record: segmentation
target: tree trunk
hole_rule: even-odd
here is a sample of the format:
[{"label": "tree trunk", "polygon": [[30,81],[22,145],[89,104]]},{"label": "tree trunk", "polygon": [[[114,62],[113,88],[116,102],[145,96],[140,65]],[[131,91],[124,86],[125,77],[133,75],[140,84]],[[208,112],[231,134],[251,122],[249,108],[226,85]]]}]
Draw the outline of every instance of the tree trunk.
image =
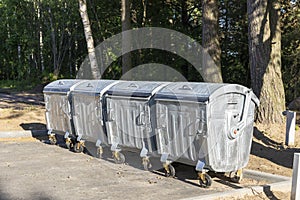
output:
[{"label": "tree trunk", "polygon": [[142,0],[143,10],[142,26],[143,27],[145,27],[147,14],[147,7],[146,0]]},{"label": "tree trunk", "polygon": [[92,79],[100,79],[101,77],[101,73],[99,70],[97,61],[96,56],[95,48],[94,45],[94,41],[92,36],[92,32],[88,15],[87,11],[87,7],[86,0],[79,0],[79,11],[81,16],[84,29],[87,46],[88,54],[90,62],[91,69]]},{"label": "tree trunk", "polygon": [[48,8],[49,18],[51,34],[51,42],[53,58],[53,67],[54,75],[57,76],[58,76],[59,72],[57,66],[58,68],[57,63],[57,54],[56,33],[55,28],[53,22],[53,18],[51,8]]},{"label": "tree trunk", "polygon": [[[202,46],[204,50],[211,56],[212,60],[205,58],[205,54],[202,59],[204,74],[208,77],[203,78],[212,82],[222,82],[221,67],[221,50],[219,40],[218,30],[219,26],[218,19],[219,11],[218,7],[217,0],[203,0],[202,7]],[[215,68],[215,66],[217,70],[211,70]]]},{"label": "tree trunk", "polygon": [[[130,34],[126,33],[123,32],[131,29],[130,4],[130,0],[121,0],[121,6],[122,14],[121,12],[122,28],[122,73],[123,75],[128,72],[131,68],[132,63],[131,60],[131,53],[127,53],[125,54],[123,53],[125,49],[130,49],[132,39]],[[131,79],[130,78],[127,73],[126,77],[127,79]]]},{"label": "tree trunk", "polygon": [[43,33],[42,20],[43,18],[41,10],[41,4],[40,0],[34,0],[33,3],[34,7],[35,15],[37,18],[35,19],[37,24],[36,27],[37,38],[36,38],[39,42],[38,46],[37,47],[37,54],[35,58],[38,66],[41,68],[38,67],[38,69],[42,72],[44,72],[45,69],[43,51],[44,51],[43,49],[44,45],[43,40]]},{"label": "tree trunk", "polygon": [[280,18],[280,7],[278,1],[264,0],[248,0],[247,4],[249,24],[248,28],[249,40],[249,57],[251,78],[251,82],[254,93],[260,98],[260,105],[258,109],[258,114],[257,118],[258,122],[270,124],[271,123],[283,123],[283,118],[282,113],[285,109],[285,98],[281,70],[281,41]]},{"label": "tree trunk", "polygon": [[[184,32],[184,33],[188,33],[189,29],[188,28],[189,25],[188,24],[189,22],[188,9],[187,1],[185,0],[181,0],[181,21]],[[183,76],[188,80],[189,78],[189,73],[188,62],[186,61],[184,61],[183,65],[181,67],[181,71]]]}]

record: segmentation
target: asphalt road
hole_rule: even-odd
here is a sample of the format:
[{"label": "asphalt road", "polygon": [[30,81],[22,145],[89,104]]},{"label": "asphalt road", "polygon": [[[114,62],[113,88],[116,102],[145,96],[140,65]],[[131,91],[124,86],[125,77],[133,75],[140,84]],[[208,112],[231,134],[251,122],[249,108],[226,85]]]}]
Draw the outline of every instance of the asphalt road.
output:
[{"label": "asphalt road", "polygon": [[[237,189],[268,182],[264,180],[255,180],[250,177],[245,177],[245,182],[240,185],[231,183],[225,179],[213,178],[213,185],[208,189],[199,188],[196,174],[192,167],[183,165],[175,165],[176,171],[176,178],[168,178],[158,171],[150,172],[142,170],[140,163],[135,158],[139,155],[132,153],[126,153],[127,164],[115,164],[108,153],[104,155],[104,159],[98,159],[90,155],[81,153],[77,154],[72,152],[67,149],[57,145],[50,145],[34,138],[20,139],[15,139],[9,138],[0,140],[0,199],[177,199],[194,197]],[[89,148],[92,155],[93,149]]]}]

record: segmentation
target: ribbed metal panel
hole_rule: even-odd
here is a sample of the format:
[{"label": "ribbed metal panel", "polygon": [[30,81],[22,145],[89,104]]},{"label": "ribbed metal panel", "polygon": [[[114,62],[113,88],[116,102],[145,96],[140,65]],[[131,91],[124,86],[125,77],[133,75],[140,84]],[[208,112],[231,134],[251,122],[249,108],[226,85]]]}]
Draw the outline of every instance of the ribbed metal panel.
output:
[{"label": "ribbed metal panel", "polygon": [[158,145],[158,154],[168,154],[171,160],[176,160],[180,158],[194,161],[198,160],[199,156],[199,148],[197,144],[199,139],[204,135],[206,135],[206,117],[205,110],[206,106],[202,104],[194,103],[182,103],[159,100],[156,103],[157,128],[156,129]]},{"label": "ribbed metal panel", "polygon": [[58,80],[50,83],[44,87],[43,91],[45,99],[46,113],[47,128],[55,133],[62,134],[68,132],[71,134],[75,134],[73,124],[71,112],[70,91],[72,87],[83,80],[68,80],[62,79],[64,80]]},{"label": "ribbed metal panel", "polygon": [[152,151],[156,151],[156,145],[154,133],[152,128],[151,115],[151,99],[156,90],[165,85],[165,83],[151,82],[124,81],[117,84],[108,90],[106,98],[107,118],[106,124],[109,144],[123,148],[146,149],[149,155]]},{"label": "ribbed metal panel", "polygon": [[100,139],[102,143],[107,144],[107,139],[106,134],[104,131],[104,127],[102,126],[102,122],[103,118],[101,115],[101,107],[98,107],[102,105],[99,101],[99,97],[94,96],[90,96],[79,94],[78,93],[74,95],[73,94],[74,124],[76,130],[76,134],[83,139],[90,141],[95,142]]},{"label": "ribbed metal panel", "polygon": [[71,132],[72,130],[70,118],[70,115],[68,115],[69,110],[68,105],[69,103],[66,94],[44,94],[45,98],[46,116],[47,125],[48,129],[52,129],[55,132],[67,132],[65,131]]},{"label": "ribbed metal panel", "polygon": [[76,134],[80,139],[87,140],[91,142],[96,142],[100,140],[102,145],[103,144],[107,145],[108,144],[106,131],[104,126],[103,105],[103,101],[102,97],[108,89],[116,83],[116,81],[110,80],[90,80],[81,83],[75,86],[72,90],[72,104],[74,123]]},{"label": "ribbed metal panel", "polygon": [[110,144],[117,144],[121,147],[126,147],[133,148],[142,149],[144,141],[151,137],[152,134],[151,129],[151,125],[149,113],[150,108],[146,108],[149,106],[147,98],[143,100],[141,99],[136,100],[134,99],[124,99],[113,96],[113,97],[109,96],[106,98],[107,104],[107,112],[109,113],[108,122],[108,138]]}]

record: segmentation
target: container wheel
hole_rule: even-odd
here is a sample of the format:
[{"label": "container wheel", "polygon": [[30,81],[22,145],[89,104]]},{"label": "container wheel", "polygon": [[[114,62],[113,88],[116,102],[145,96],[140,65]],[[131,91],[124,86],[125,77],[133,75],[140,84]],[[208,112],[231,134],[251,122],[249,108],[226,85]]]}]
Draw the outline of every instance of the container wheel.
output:
[{"label": "container wheel", "polygon": [[174,178],[176,174],[176,173],[175,169],[173,165],[169,164],[169,165],[165,167],[165,175],[166,177],[170,177]]},{"label": "container wheel", "polygon": [[75,153],[82,153],[84,151],[84,147],[79,141],[78,143],[74,144],[73,149]]},{"label": "container wheel", "polygon": [[242,179],[242,177],[236,176],[235,176],[231,178],[231,181],[235,183],[240,183],[240,182]]},{"label": "container wheel", "polygon": [[66,142],[66,145],[67,149],[72,150],[70,149],[74,148],[74,146],[72,142],[68,143],[70,142]]},{"label": "container wheel", "polygon": [[199,181],[200,187],[205,188],[207,188],[211,186],[212,182],[212,178],[206,173],[199,173]]},{"label": "container wheel", "polygon": [[116,164],[121,164],[125,163],[125,158],[124,154],[121,153],[117,151],[113,152],[113,158]]},{"label": "container wheel", "polygon": [[101,146],[97,148],[96,157],[98,158],[102,158],[103,152],[103,146],[102,148]]},{"label": "container wheel", "polygon": [[[240,183],[240,181],[241,181],[243,177],[243,172],[241,168],[240,170],[238,170],[232,175],[230,175],[231,179],[232,182],[236,183]],[[232,171],[231,174],[233,173]]]},{"label": "container wheel", "polygon": [[146,158],[146,157],[142,159],[142,164],[145,171],[149,171],[150,168],[152,168],[152,166],[149,159],[150,158]]},{"label": "container wheel", "polygon": [[67,138],[65,141],[65,142],[67,149],[71,150],[73,147],[73,143],[70,138]]},{"label": "container wheel", "polygon": [[49,141],[51,145],[55,145],[57,142],[57,140],[55,134],[51,134],[50,136],[49,134]]},{"label": "container wheel", "polygon": [[71,148],[71,143],[67,142],[65,143],[67,148],[68,149],[70,150]]}]

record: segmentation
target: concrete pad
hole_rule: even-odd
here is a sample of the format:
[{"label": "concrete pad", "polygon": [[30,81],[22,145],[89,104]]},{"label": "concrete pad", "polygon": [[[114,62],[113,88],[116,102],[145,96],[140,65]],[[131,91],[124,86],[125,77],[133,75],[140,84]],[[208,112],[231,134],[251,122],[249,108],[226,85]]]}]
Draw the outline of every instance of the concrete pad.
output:
[{"label": "concrete pad", "polygon": [[[291,186],[291,182],[290,178],[265,173],[249,170],[244,171],[244,181],[240,184],[235,184],[225,179],[214,177],[212,187],[205,189],[199,187],[194,167],[183,165],[176,165],[176,178],[170,178],[164,177],[162,172],[158,171],[150,172],[142,170],[141,162],[137,162],[137,154],[130,152],[125,152],[126,160],[126,164],[117,165],[113,161],[109,150],[105,149],[104,159],[97,159],[89,155],[81,153],[77,154],[63,148],[64,144],[56,145],[50,145],[38,140],[0,140],[0,199],[113,199],[213,199],[232,196],[242,197],[246,194],[253,194],[253,191],[260,192],[265,192],[269,190],[290,191]],[[8,137],[12,135],[17,137],[30,136],[29,132],[6,133],[0,132],[0,138],[4,136]],[[88,151],[92,156],[95,151],[92,146],[87,146]],[[40,135],[48,134],[45,132]]]},{"label": "concrete pad", "polygon": [[35,137],[39,137],[46,136],[47,134],[47,130],[25,130],[23,131],[0,131],[0,138],[18,138]]},{"label": "concrete pad", "polygon": [[243,188],[222,192],[217,192],[213,194],[211,194],[200,196],[195,196],[188,198],[183,199],[185,200],[200,200],[204,199],[211,200],[220,198],[231,197],[241,198],[246,195],[252,195],[263,192],[266,193],[270,191],[290,192],[291,184],[291,178],[283,176],[266,173],[252,170],[244,170],[244,176],[246,177],[250,177],[253,179],[269,180],[271,182],[268,184],[260,185]]}]

